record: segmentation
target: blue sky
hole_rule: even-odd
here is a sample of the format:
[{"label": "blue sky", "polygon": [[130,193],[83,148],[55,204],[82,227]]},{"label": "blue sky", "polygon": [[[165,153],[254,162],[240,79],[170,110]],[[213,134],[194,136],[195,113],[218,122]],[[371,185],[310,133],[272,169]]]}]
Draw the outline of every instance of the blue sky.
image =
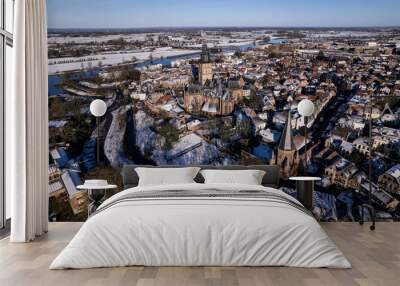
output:
[{"label": "blue sky", "polygon": [[274,1],[260,0],[159,0],[47,0],[48,20],[48,28],[126,28],[149,27],[204,26],[302,26],[337,27],[360,26],[400,26],[400,1],[396,0],[282,0]]}]

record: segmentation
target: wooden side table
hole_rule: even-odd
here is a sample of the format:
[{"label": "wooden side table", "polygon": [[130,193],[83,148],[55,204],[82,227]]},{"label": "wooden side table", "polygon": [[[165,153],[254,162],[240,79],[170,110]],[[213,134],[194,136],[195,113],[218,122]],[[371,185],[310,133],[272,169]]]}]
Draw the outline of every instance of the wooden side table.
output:
[{"label": "wooden side table", "polygon": [[290,177],[289,180],[296,181],[296,188],[298,196],[298,200],[308,209],[311,210],[313,205],[313,197],[314,185],[314,181],[319,181],[322,179],[319,177],[313,177],[299,176],[297,177]]},{"label": "wooden side table", "polygon": [[118,187],[115,185],[104,185],[102,186],[98,185],[83,184],[85,185],[81,185],[77,186],[77,189],[83,190],[87,190],[90,203],[88,206],[88,216],[89,216],[96,211],[103,201],[104,197],[106,193],[106,190],[110,189],[114,189]]}]

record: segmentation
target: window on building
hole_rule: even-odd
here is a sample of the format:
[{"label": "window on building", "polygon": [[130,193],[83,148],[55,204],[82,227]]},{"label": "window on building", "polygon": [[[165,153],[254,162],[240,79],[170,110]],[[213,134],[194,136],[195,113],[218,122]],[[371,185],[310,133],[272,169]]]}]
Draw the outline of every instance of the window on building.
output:
[{"label": "window on building", "polygon": [[4,187],[4,153],[5,155],[4,145],[5,135],[4,137],[5,121],[5,100],[11,93],[11,70],[13,65],[12,60],[13,35],[14,9],[14,0],[0,0],[0,228],[4,228],[6,225],[6,221],[11,217],[10,206],[10,195]]}]

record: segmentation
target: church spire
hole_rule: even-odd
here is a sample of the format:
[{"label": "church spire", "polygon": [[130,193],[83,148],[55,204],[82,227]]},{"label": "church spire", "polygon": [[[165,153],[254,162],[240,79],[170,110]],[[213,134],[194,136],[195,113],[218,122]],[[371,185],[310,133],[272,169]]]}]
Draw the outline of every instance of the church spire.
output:
[{"label": "church spire", "polygon": [[207,44],[203,44],[202,49],[201,56],[200,54],[200,59],[202,63],[209,63],[210,61],[210,54],[208,49]]},{"label": "church spire", "polygon": [[295,146],[293,139],[292,131],[291,118],[291,113],[289,109],[288,113],[287,120],[284,128],[282,134],[279,145],[279,149],[282,150],[294,150],[296,149]]}]

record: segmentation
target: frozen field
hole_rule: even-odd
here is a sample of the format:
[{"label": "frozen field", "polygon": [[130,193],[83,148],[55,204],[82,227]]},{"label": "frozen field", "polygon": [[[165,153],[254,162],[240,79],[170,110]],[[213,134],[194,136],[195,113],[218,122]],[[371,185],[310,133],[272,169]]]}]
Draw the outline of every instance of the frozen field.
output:
[{"label": "frozen field", "polygon": [[130,61],[134,58],[140,61],[144,61],[149,59],[151,54],[154,60],[155,59],[163,57],[165,58],[175,56],[186,55],[195,53],[200,52],[200,50],[192,49],[194,50],[186,49],[159,48],[152,51],[136,51],[115,53],[105,54],[92,55],[84,57],[66,58],[57,58],[49,60],[49,75],[71,71],[76,71],[82,69],[82,64],[84,68],[99,66],[98,65],[101,61],[102,66],[109,65],[115,65]]},{"label": "frozen field", "polygon": [[[127,41],[145,41],[148,34],[144,33],[137,33],[133,34],[116,34],[96,36],[91,35],[87,36],[81,36],[77,37],[69,36],[64,36],[56,34],[50,34],[48,40],[48,44],[54,44],[59,43],[59,44],[75,42],[81,44],[85,44],[93,42],[97,42],[99,43],[106,42],[110,40],[116,40],[122,38]],[[155,39],[162,33],[152,33],[151,36]]]}]

